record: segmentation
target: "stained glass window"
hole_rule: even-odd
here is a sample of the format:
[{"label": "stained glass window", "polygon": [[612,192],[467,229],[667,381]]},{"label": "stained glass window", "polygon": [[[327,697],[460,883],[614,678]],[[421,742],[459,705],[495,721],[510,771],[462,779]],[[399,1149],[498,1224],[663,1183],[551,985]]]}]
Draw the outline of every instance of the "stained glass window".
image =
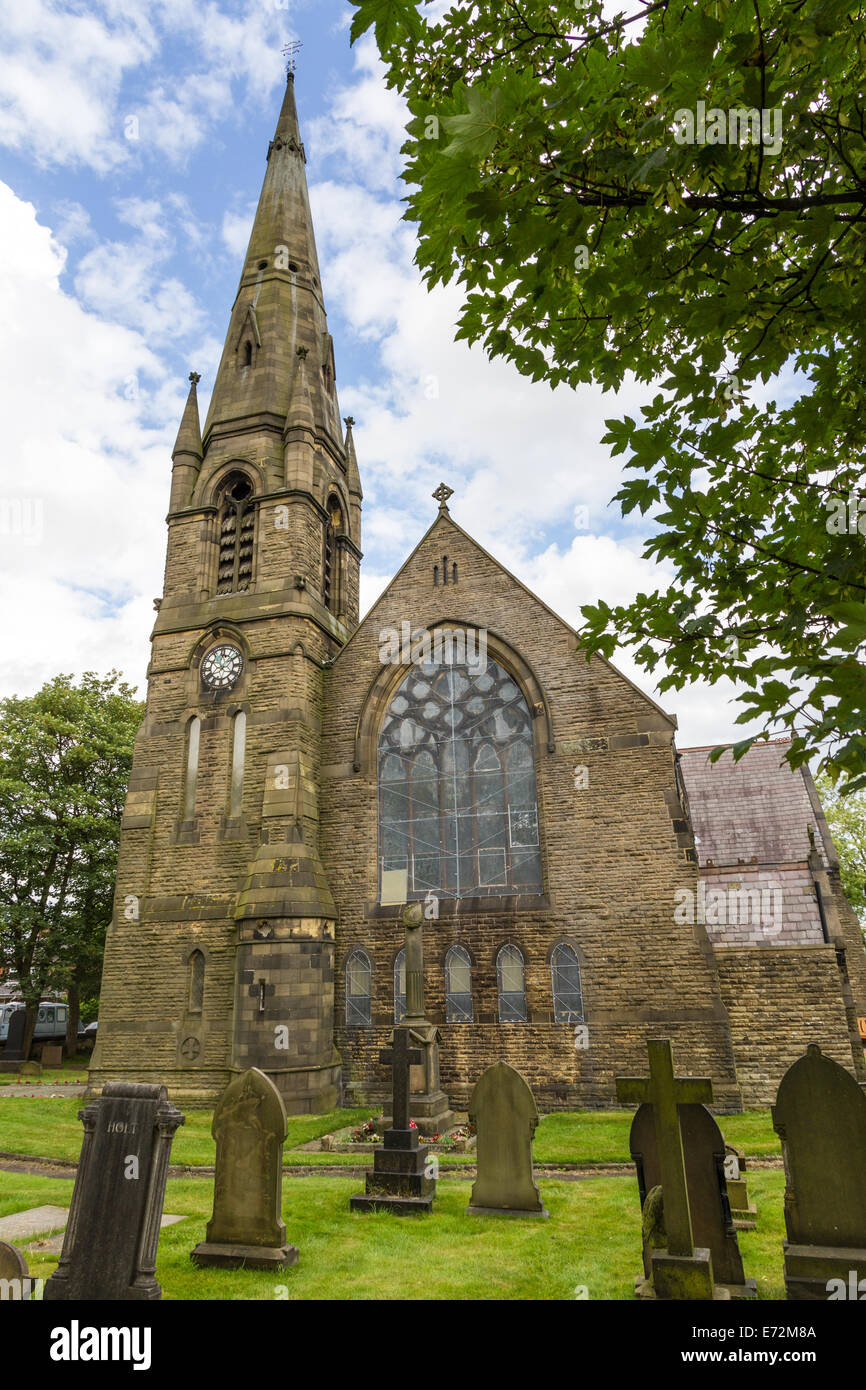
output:
[{"label": "stained glass window", "polygon": [[578,1022],[583,1020],[583,1013],[580,966],[576,952],[570,945],[561,942],[554,950],[551,957],[551,971],[554,1006],[554,1018],[556,1022]]},{"label": "stained glass window", "polygon": [[525,699],[513,678],[493,660],[451,662],[447,660],[423,661],[411,667],[391,701],[378,742],[380,821],[380,871],[406,870],[409,898],[423,898],[431,891],[444,898],[541,892],[541,871],[531,718]]},{"label": "stained glass window", "polygon": [[497,956],[497,978],[499,1001],[499,1023],[527,1022],[524,962],[522,954],[517,947],[509,944],[501,948]]},{"label": "stained glass window", "polygon": [[453,946],[448,951],[445,959],[446,1019],[448,1023],[473,1022],[473,1007],[471,981],[471,963],[469,955],[463,947]]},{"label": "stained glass window", "polygon": [[346,962],[346,1026],[369,1026],[371,1022],[371,996],[372,972],[369,957],[361,949],[352,951]]}]

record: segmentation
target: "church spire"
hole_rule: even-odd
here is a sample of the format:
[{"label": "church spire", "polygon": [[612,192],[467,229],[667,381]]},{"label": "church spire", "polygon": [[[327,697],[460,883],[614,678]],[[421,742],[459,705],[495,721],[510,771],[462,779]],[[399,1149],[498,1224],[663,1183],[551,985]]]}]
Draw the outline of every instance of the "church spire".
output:
[{"label": "church spire", "polygon": [[289,72],[282,105],[267,156],[267,166],[204,432],[206,451],[215,439],[261,427],[282,433],[293,426],[292,410],[298,350],[307,349],[306,368],[316,431],[336,453],[342,454],[342,436],[336,392],[332,342],[328,332],[305,172],[306,158],[299,130],[293,74]]}]

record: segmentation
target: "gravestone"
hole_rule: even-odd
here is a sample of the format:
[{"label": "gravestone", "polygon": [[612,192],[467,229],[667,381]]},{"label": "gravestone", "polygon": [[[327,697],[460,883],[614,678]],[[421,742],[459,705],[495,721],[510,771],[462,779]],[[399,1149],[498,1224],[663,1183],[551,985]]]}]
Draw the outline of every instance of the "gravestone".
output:
[{"label": "gravestone", "polygon": [[[731,1297],[728,1292],[714,1284],[711,1250],[694,1242],[680,1120],[681,1107],[712,1101],[712,1082],[706,1078],[675,1078],[670,1039],[647,1039],[650,1078],[616,1078],[617,1097],[620,1101],[649,1107],[654,1133],[658,1176],[653,1184],[645,1181],[640,1193],[642,1206],[649,1190],[657,1184],[662,1187],[666,1246],[648,1250],[649,1276],[635,1286],[639,1296],[669,1300],[707,1300]],[[642,1173],[638,1164],[639,1187]]]},{"label": "gravestone", "polygon": [[30,1297],[31,1291],[27,1261],[20,1250],[16,1246],[0,1240],[0,1300],[12,1299],[19,1300]]},{"label": "gravestone", "polygon": [[22,1077],[26,1079],[34,1078],[39,1079],[42,1075],[42,1067],[39,1061],[29,1060],[20,1064],[18,1068],[18,1074]]},{"label": "gravestone", "polygon": [[810,1044],[805,1055],[792,1065],[782,1079],[772,1112],[773,1126],[781,1140],[786,1175],[785,1212],[787,1239],[783,1244],[786,1289],[788,1300],[828,1300],[831,1296],[845,1298],[864,1281],[860,1293],[866,1293],[866,1093],[845,1068],[823,1055],[816,1044]]},{"label": "gravestone", "polygon": [[26,1018],[26,1011],[23,1007],[15,1010],[11,1015],[8,1027],[7,1038],[0,1063],[0,1071],[18,1071],[20,1064],[26,1060],[23,1044]]},{"label": "gravestone", "polygon": [[62,1044],[44,1044],[41,1050],[41,1063],[44,1068],[60,1068],[62,1065],[63,1053],[63,1048]]},{"label": "gravestone", "polygon": [[469,1118],[477,1128],[477,1174],[467,1210],[469,1214],[489,1214],[546,1218],[550,1215],[544,1207],[533,1177],[532,1140],[538,1121],[538,1111],[528,1083],[515,1069],[500,1061],[488,1068],[475,1085],[469,1105]]},{"label": "gravestone", "polygon": [[[735,1299],[750,1299],[756,1296],[755,1280],[746,1281],[727,1194],[725,1171],[725,1143],[717,1123],[703,1105],[687,1104],[678,1107],[690,1217],[695,1245],[710,1250],[714,1283]],[[630,1151],[636,1165],[642,1208],[646,1207],[649,1193],[658,1186],[663,1186],[652,1106],[644,1103],[637,1111],[630,1131]],[[652,1249],[644,1243],[644,1268],[647,1282],[652,1280]]]},{"label": "gravestone", "polygon": [[373,1170],[366,1175],[365,1193],[352,1195],[349,1208],[353,1211],[385,1210],[402,1216],[431,1212],[436,1180],[428,1173],[428,1147],[420,1145],[418,1129],[409,1127],[410,1068],[422,1064],[423,1052],[410,1028],[399,1027],[394,1030],[391,1047],[379,1053],[379,1062],[392,1067],[393,1100],[392,1104],[393,1126],[384,1132],[382,1147],[375,1150]]},{"label": "gravestone", "polygon": [[286,1230],[281,1214],[282,1154],[288,1126],[283,1100],[272,1080],[256,1067],[239,1074],[224,1091],[214,1114],[212,1132],[217,1145],[213,1213],[206,1232],[206,1239],[191,1252],[191,1258],[198,1266],[240,1267],[270,1269],[297,1264],[298,1249],[286,1243]]},{"label": "gravestone", "polygon": [[726,1143],[725,1148],[725,1175],[729,1202],[735,1230],[756,1230],[757,1207],[749,1201],[746,1179],[743,1175],[747,1167],[745,1151]]},{"label": "gravestone", "polygon": [[185,1117],[168,1100],[165,1086],[109,1081],[98,1098],[78,1114],[85,1130],[60,1261],[44,1288],[45,1300],[160,1300],[161,1292],[155,1273],[160,1224],[172,1139]]}]

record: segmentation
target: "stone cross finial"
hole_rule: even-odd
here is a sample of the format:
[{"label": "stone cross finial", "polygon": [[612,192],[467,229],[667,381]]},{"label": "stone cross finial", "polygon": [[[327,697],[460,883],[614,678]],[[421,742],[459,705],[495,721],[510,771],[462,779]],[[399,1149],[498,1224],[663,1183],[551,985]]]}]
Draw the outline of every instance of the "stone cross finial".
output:
[{"label": "stone cross finial", "polygon": [[200,381],[201,377],[197,372],[191,371],[189,375],[189,380],[194,386]]},{"label": "stone cross finial", "polygon": [[392,1127],[397,1130],[409,1130],[410,1066],[422,1064],[423,1056],[420,1048],[410,1046],[411,1034],[409,1028],[398,1028],[394,1030],[392,1046],[378,1054],[380,1063],[391,1066],[393,1081],[393,1096]]},{"label": "stone cross finial", "polygon": [[448,512],[447,501],[453,494],[453,489],[450,488],[442,481],[432,495],[434,499],[439,502],[439,508],[440,512]]},{"label": "stone cross finial", "polygon": [[705,1078],[675,1078],[674,1074],[671,1043],[669,1039],[648,1039],[650,1078],[616,1078],[617,1100],[627,1103],[644,1103],[652,1105],[659,1165],[661,1169],[665,1219],[669,1251],[672,1255],[691,1256],[694,1250],[694,1245],[686,1179],[679,1111],[679,1106],[712,1102],[712,1082]]},{"label": "stone cross finial", "polygon": [[355,422],[354,417],[350,416],[344,418],[344,422],[346,426],[350,429],[354,426]]},{"label": "stone cross finial", "polygon": [[297,356],[302,359],[306,359],[309,349],[304,346],[299,346],[297,349]]}]

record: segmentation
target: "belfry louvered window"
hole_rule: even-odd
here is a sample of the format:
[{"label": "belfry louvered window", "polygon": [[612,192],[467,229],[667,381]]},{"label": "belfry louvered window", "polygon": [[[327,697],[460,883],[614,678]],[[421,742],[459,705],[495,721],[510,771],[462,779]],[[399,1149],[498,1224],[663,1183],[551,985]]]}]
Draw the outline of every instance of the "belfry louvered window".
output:
[{"label": "belfry louvered window", "polygon": [[240,592],[249,589],[252,582],[255,533],[255,501],[250,481],[244,474],[233,474],[226,481],[221,491],[218,514],[219,548],[217,593]]},{"label": "belfry louvered window", "polygon": [[323,567],[322,599],[326,608],[333,612],[338,612],[339,586],[339,563],[337,549],[337,537],[343,529],[342,511],[336,498],[332,497],[328,504],[324,543]]},{"label": "belfry louvered window", "polygon": [[497,662],[485,658],[470,662],[428,661],[412,666],[390,703],[378,742],[379,828],[380,872],[406,873],[406,898],[425,898],[429,891],[446,898],[540,893],[541,869],[531,715],[517,683]]}]

